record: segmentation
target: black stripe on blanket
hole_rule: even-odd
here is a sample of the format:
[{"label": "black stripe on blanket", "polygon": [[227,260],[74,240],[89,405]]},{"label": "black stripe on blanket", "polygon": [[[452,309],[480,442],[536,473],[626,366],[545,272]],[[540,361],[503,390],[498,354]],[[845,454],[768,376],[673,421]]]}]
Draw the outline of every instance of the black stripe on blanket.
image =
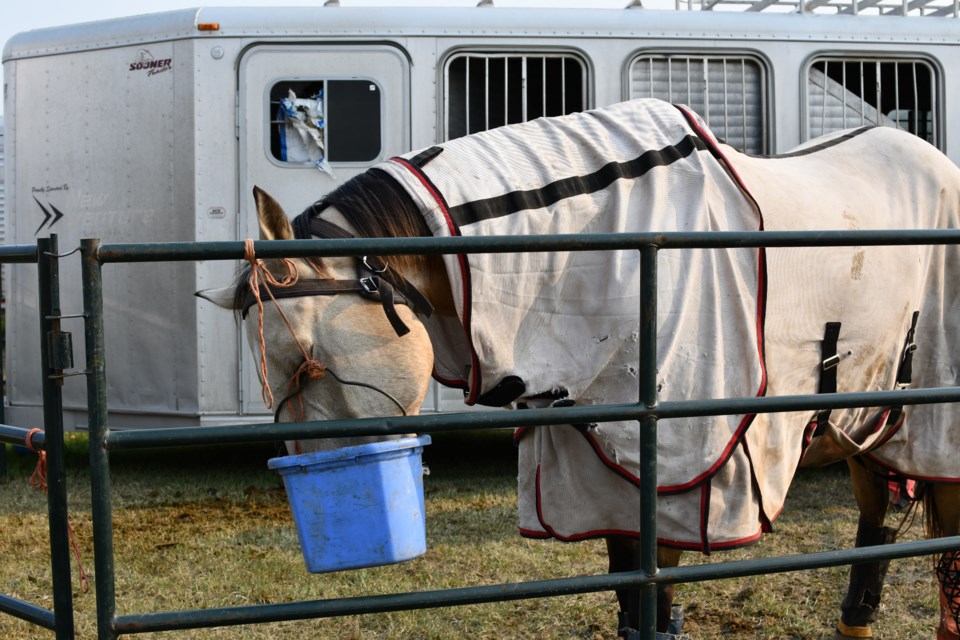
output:
[{"label": "black stripe on blanket", "polygon": [[655,167],[667,166],[687,157],[697,150],[706,150],[706,146],[699,137],[688,134],[675,145],[656,150],[648,150],[635,159],[624,162],[610,162],[591,174],[560,179],[537,189],[511,192],[490,198],[468,202],[449,209],[449,214],[459,227],[483,220],[493,219],[526,210],[543,208],[568,198],[598,192],[619,180],[637,179]]},{"label": "black stripe on blanket", "polygon": [[795,151],[769,156],[760,156],[771,159],[784,159],[800,157],[818,152],[840,144],[878,127],[880,125],[869,125],[850,131],[843,135],[831,139],[825,142]]}]

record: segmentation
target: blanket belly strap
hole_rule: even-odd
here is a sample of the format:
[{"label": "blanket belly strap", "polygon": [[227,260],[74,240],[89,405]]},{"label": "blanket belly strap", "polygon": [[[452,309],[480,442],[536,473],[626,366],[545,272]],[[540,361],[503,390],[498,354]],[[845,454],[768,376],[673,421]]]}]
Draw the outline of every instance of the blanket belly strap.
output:
[{"label": "blanket belly strap", "polygon": [[[897,373],[896,384],[896,389],[904,389],[909,387],[912,382],[912,364],[914,351],[918,348],[915,342],[915,335],[919,317],[919,311],[914,311],[911,320],[911,325],[906,337]],[[888,423],[895,425],[901,418],[903,411],[903,407],[899,406],[891,409],[888,418]]]},{"label": "blanket belly strap", "polygon": [[[821,371],[818,389],[818,393],[837,393],[837,370],[840,360],[837,350],[841,322],[828,322],[825,326],[825,331],[821,349]],[[828,409],[819,412],[816,419],[817,425],[813,435],[816,437],[822,435],[826,429],[832,411]]]}]

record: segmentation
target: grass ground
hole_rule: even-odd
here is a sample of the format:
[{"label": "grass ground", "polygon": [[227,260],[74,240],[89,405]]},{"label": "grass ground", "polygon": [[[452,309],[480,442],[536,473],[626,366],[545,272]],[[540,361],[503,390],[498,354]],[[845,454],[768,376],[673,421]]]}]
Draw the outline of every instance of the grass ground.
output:
[{"label": "grass ground", "polygon": [[[278,450],[271,445],[119,453],[112,456],[118,614],[228,606],[455,587],[605,572],[604,544],[598,540],[572,544],[524,540],[516,534],[515,452],[508,432],[438,435],[423,455],[432,472],[427,481],[428,552],[421,558],[394,566],[320,575],[306,573],[280,480],[265,464]],[[145,638],[235,639],[366,638],[614,639],[616,607],[612,594],[598,594],[400,613],[140,635]],[[696,640],[744,638],[831,640],[848,569],[839,568],[678,586],[678,599],[685,604],[686,630]],[[703,557],[686,556],[686,564],[850,547],[854,538],[856,517],[844,466],[800,472],[776,531],[749,549]],[[45,501],[27,483],[34,461],[32,454],[11,451],[9,476],[0,483],[0,592],[48,607],[51,602]],[[937,615],[936,590],[930,557],[893,561],[878,631],[887,640],[933,638]],[[93,569],[89,485],[84,437],[71,434],[68,454],[71,521],[88,571]],[[78,639],[95,639],[95,595],[74,590]],[[0,613],[0,638],[14,640],[53,637],[49,633]],[[905,539],[921,536],[919,521]]]}]

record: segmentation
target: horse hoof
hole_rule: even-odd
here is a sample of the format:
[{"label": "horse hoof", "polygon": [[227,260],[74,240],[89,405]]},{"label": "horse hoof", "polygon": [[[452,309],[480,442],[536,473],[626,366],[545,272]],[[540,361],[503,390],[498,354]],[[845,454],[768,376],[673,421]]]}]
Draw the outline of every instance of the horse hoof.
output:
[{"label": "horse hoof", "polygon": [[853,638],[869,639],[874,637],[871,626],[852,626],[844,624],[842,620],[839,623],[834,636],[835,640],[843,640]]}]

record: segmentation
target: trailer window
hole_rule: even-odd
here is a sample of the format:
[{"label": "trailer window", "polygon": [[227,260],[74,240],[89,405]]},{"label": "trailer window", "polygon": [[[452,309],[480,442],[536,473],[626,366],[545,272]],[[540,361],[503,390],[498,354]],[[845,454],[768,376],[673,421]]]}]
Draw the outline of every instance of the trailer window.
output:
[{"label": "trailer window", "polygon": [[939,144],[939,125],[935,107],[936,101],[937,81],[933,66],[923,59],[897,59],[870,57],[836,56],[816,58],[809,67],[807,82],[807,107],[806,136],[811,138],[835,131],[868,125],[885,125],[908,131],[934,144]]},{"label": "trailer window", "polygon": [[629,66],[629,95],[630,99],[655,98],[687,106],[702,116],[715,135],[740,151],[751,154],[768,153],[766,82],[765,70],[759,60],[748,56],[728,55],[708,55],[681,53],[659,54],[644,53],[633,59]]},{"label": "trailer window", "polygon": [[377,160],[381,153],[382,141],[381,89],[374,81],[353,79],[339,80],[321,80],[291,80],[277,82],[270,90],[270,144],[273,157],[280,162],[295,165],[322,165],[326,163],[367,163]]},{"label": "trailer window", "polygon": [[444,107],[446,117],[444,134],[446,140],[508,124],[523,122],[543,116],[555,116],[569,114],[586,109],[586,72],[584,63],[579,57],[569,53],[495,53],[472,52],[455,54],[448,59],[445,66]]}]

